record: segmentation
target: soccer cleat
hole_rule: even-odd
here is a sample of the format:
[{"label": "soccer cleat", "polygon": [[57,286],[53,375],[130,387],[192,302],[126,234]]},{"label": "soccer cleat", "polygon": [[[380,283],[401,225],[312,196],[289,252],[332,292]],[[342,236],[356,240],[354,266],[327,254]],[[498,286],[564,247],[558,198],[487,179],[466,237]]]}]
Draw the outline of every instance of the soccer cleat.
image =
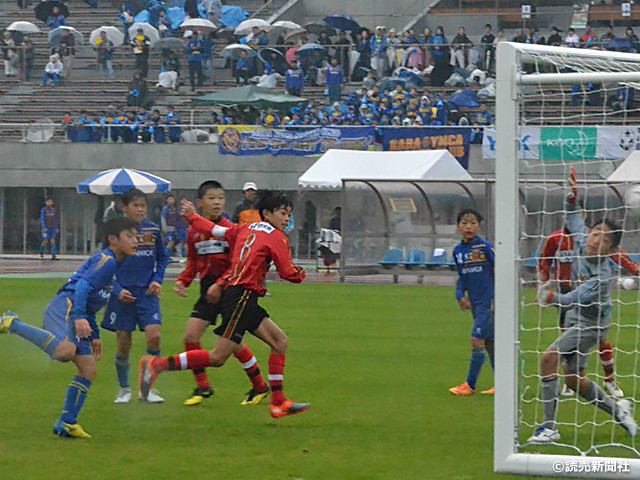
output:
[{"label": "soccer cleat", "polygon": [[246,398],[241,402],[241,405],[256,405],[262,402],[263,399],[267,397],[270,391],[268,386],[263,392],[259,392],[252,388],[247,394]]},{"label": "soccer cleat", "polygon": [[530,437],[527,441],[528,443],[537,444],[548,444],[560,440],[560,435],[558,431],[544,426],[540,426],[534,435]]},{"label": "soccer cleat", "polygon": [[475,393],[475,390],[470,387],[467,382],[464,382],[464,383],[458,386],[453,387],[449,389],[450,393],[454,395],[460,396],[471,395]]},{"label": "soccer cleat", "polygon": [[565,384],[563,384],[563,387],[561,391],[561,396],[574,396],[575,394],[575,392]]},{"label": "soccer cleat", "polygon": [[483,391],[481,391],[482,396],[483,395],[494,395],[495,393],[495,387],[493,387],[487,390]]},{"label": "soccer cleat", "polygon": [[54,261],[58,260],[57,256],[56,255],[52,255],[51,260]]},{"label": "soccer cleat", "polygon": [[616,399],[621,399],[625,396],[623,392],[614,380],[610,380],[612,381],[605,381],[603,385],[604,385],[604,388],[608,394],[612,397]]},{"label": "soccer cleat", "polygon": [[0,334],[10,334],[10,327],[13,321],[18,316],[10,310],[3,314],[0,318]]},{"label": "soccer cleat", "polygon": [[68,437],[89,439],[93,437],[84,431],[82,427],[78,424],[71,424],[65,423],[60,419],[54,424],[53,433],[61,437]]},{"label": "soccer cleat", "polygon": [[214,395],[214,390],[210,387],[203,388],[198,386],[194,391],[191,397],[184,401],[184,406],[193,406],[201,404],[205,398],[208,398]]},{"label": "soccer cleat", "polygon": [[309,408],[310,404],[306,403],[294,403],[293,401],[286,399],[282,404],[278,405],[270,405],[271,416],[274,418],[278,418],[283,417],[289,415],[294,415],[303,412]]},{"label": "soccer cleat", "polygon": [[157,378],[157,373],[153,367],[153,361],[156,357],[149,355],[145,355],[140,359],[139,370],[139,384],[141,399],[146,399]]},{"label": "soccer cleat", "polygon": [[115,404],[125,404],[130,402],[132,398],[132,391],[130,387],[121,387],[117,396],[114,401]]},{"label": "soccer cleat", "polygon": [[162,403],[164,402],[164,398],[160,396],[158,391],[154,389],[150,389],[146,397],[143,396],[141,392],[140,391],[138,397],[140,401],[145,401],[148,403]]},{"label": "soccer cleat", "polygon": [[39,257],[41,260],[44,259],[44,255],[42,254],[43,253],[39,254]]},{"label": "soccer cleat", "polygon": [[621,400],[617,402],[617,411],[615,415],[615,419],[618,424],[632,437],[636,437],[638,434],[638,425],[634,418],[632,413],[631,402],[627,400]]}]

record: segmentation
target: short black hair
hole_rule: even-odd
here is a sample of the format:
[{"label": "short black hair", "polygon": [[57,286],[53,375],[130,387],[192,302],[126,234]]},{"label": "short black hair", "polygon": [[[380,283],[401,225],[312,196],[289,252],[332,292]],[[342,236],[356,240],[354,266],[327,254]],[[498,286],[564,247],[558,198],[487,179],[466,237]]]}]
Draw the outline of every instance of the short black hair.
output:
[{"label": "short black hair", "polygon": [[207,191],[212,189],[216,189],[225,190],[220,182],[213,180],[207,180],[201,184],[198,188],[197,195],[198,199],[203,198]]},{"label": "short black hair", "polygon": [[257,193],[258,200],[257,205],[261,219],[264,220],[263,211],[266,210],[270,212],[274,212],[282,208],[293,208],[293,204],[285,192],[278,190],[259,190]]},{"label": "short black hair", "polygon": [[139,189],[134,188],[124,193],[121,197],[121,200],[123,205],[127,206],[134,201],[138,199],[142,198],[146,200],[147,198],[146,194]]},{"label": "short black hair", "polygon": [[119,237],[121,232],[125,230],[133,230],[137,229],[137,223],[129,218],[123,216],[112,219],[108,221],[103,225],[104,239],[104,244],[109,246],[109,236]]},{"label": "short black hair", "polygon": [[461,210],[458,214],[456,219],[456,223],[459,224],[462,219],[465,215],[471,215],[475,216],[478,222],[478,223],[482,223],[483,219],[483,218],[479,211],[473,208],[466,208]]},{"label": "short black hair", "polygon": [[606,234],[611,236],[612,242],[612,249],[618,247],[621,241],[623,231],[620,225],[616,222],[606,217],[594,222],[592,229],[600,225],[606,225],[610,231],[606,233]]},{"label": "short black hair", "polygon": [[174,198],[175,200],[175,196],[172,194],[168,194],[165,198],[165,200],[169,198]]}]

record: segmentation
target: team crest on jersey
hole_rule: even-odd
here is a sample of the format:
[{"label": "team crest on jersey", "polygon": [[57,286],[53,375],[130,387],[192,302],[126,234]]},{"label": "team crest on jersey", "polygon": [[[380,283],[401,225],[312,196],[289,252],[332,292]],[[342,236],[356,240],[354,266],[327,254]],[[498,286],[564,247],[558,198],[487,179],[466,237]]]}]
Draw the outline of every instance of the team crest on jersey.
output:
[{"label": "team crest on jersey", "polygon": [[469,256],[471,260],[482,260],[484,256],[484,254],[478,250],[475,250],[471,252]]},{"label": "team crest on jersey", "polygon": [[152,233],[145,233],[142,237],[143,242],[146,243],[152,243],[154,239],[154,237]]}]

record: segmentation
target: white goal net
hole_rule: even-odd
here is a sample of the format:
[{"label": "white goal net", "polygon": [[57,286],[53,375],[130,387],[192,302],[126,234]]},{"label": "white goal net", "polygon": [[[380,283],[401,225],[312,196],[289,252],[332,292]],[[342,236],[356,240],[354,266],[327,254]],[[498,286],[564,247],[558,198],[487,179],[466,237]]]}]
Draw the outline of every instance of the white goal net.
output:
[{"label": "white goal net", "polygon": [[[636,267],[640,245],[638,223],[640,200],[635,201],[636,183],[640,184],[640,152],[636,153],[640,115],[640,55],[593,50],[505,43],[498,45],[496,165],[496,352],[495,471],[540,475],[597,478],[640,478],[640,439],[629,435],[640,396],[640,300]],[[617,223],[623,232],[620,248],[595,258],[587,243],[589,233],[574,230],[581,220],[588,227],[600,224],[602,217]],[[554,306],[542,307],[535,293],[547,274],[552,281],[553,303],[564,302],[564,330],[559,329],[560,310]],[[555,341],[573,326],[577,344],[591,346],[589,357],[568,347],[571,340]],[[570,172],[576,172],[578,201],[574,207],[565,203]],[[570,383],[572,371],[583,371],[585,380],[572,392],[560,392],[561,384]],[[598,278],[598,294],[592,297],[577,291],[581,284],[589,282],[590,273]],[[551,365],[554,357],[545,354],[553,344],[561,362]]]}]

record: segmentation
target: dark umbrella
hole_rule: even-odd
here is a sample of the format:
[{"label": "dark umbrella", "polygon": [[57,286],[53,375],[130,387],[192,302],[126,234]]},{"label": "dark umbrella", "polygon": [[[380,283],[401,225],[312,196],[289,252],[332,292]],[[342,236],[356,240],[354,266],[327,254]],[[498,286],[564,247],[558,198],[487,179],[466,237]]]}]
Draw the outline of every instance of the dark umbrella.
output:
[{"label": "dark umbrella", "polygon": [[52,1],[47,1],[39,3],[34,9],[35,17],[42,21],[42,22],[46,22],[48,18],[51,14],[54,7],[58,7],[60,14],[67,18],[70,14],[68,7],[65,4],[55,0]]},{"label": "dark umbrella", "polygon": [[395,89],[397,85],[401,85],[401,86],[405,87],[407,83],[407,79],[405,78],[391,77],[387,77],[382,80],[380,87],[380,91],[391,90]]},{"label": "dark umbrella", "polygon": [[264,63],[268,63],[272,66],[273,70],[282,75],[286,74],[287,66],[287,62],[283,53],[278,50],[274,48],[265,48],[260,50],[258,56]]},{"label": "dark umbrella", "polygon": [[372,74],[372,75],[376,80],[377,78],[375,74],[372,69],[365,67],[359,66],[354,69],[354,71],[352,77],[353,81],[360,81],[367,77],[368,74]]},{"label": "dark umbrella", "polygon": [[313,55],[317,52],[325,56],[328,54],[324,46],[320,45],[316,43],[309,43],[302,46],[298,49],[297,53],[300,58],[304,58]]},{"label": "dark umbrella", "polygon": [[352,17],[344,15],[332,15],[328,16],[324,19],[324,23],[338,30],[344,31],[348,31],[353,32],[361,30],[361,28],[357,21]]},{"label": "dark umbrella", "polygon": [[319,37],[321,33],[325,32],[328,36],[332,36],[336,34],[335,29],[328,25],[324,23],[320,22],[310,22],[303,26],[308,32],[313,34]]},{"label": "dark umbrella", "polygon": [[417,74],[411,71],[406,70],[398,73],[398,77],[402,79],[406,79],[405,86],[409,86],[422,87],[424,83],[423,79]]},{"label": "dark umbrella", "polygon": [[112,3],[114,7],[118,8],[118,10],[122,10],[121,9],[124,4],[132,4],[127,6],[132,6],[135,8],[134,9],[133,13],[137,13],[142,10],[141,0],[112,0]]},{"label": "dark umbrella", "polygon": [[163,49],[180,50],[184,48],[184,45],[181,39],[173,37],[165,37],[156,42],[152,44],[152,49],[158,49],[162,50]]}]

